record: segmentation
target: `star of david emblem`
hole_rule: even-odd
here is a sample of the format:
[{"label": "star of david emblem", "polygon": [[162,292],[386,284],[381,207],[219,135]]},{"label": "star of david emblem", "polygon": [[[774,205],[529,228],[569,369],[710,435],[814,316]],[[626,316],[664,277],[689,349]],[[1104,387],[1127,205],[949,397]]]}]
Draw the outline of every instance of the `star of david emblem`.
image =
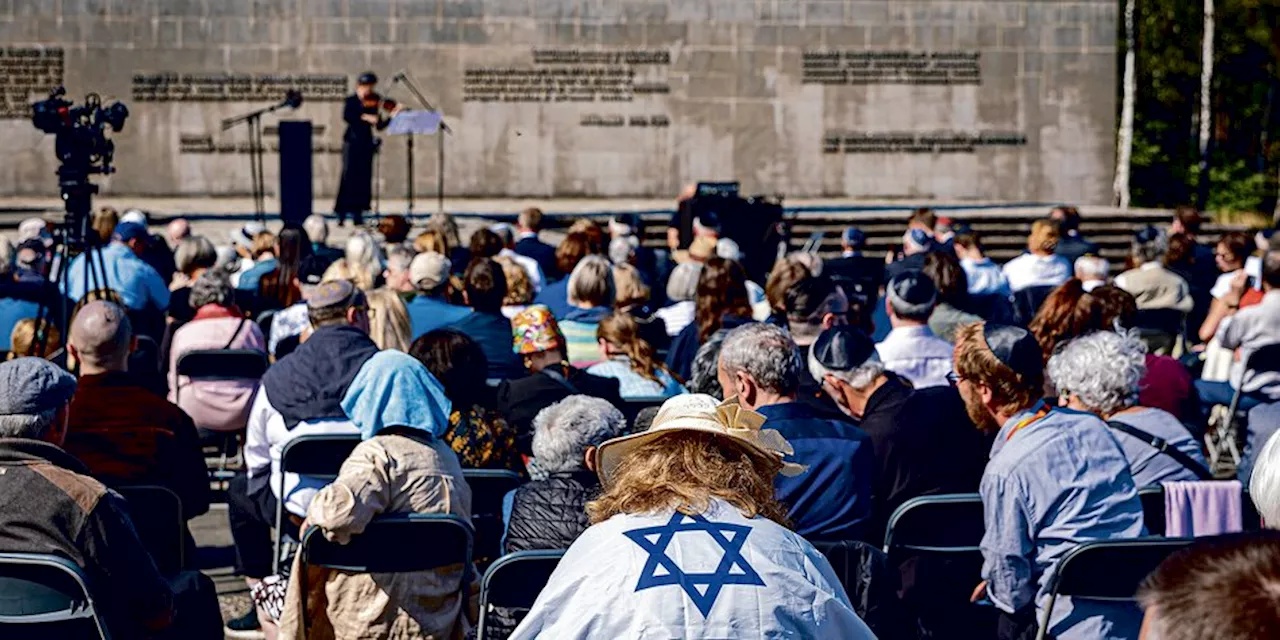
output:
[{"label": "star of david emblem", "polygon": [[[625,535],[649,554],[634,591],[670,585],[679,585],[704,617],[708,616],[721,590],[728,585],[766,586],[760,576],[742,557],[741,550],[751,530],[750,526],[712,522],[699,515],[688,515],[676,512],[665,525],[641,528],[624,532]],[[676,533],[686,531],[705,531],[725,552],[714,572],[685,572],[666,554],[667,548]],[[665,573],[659,574],[660,567]]]}]

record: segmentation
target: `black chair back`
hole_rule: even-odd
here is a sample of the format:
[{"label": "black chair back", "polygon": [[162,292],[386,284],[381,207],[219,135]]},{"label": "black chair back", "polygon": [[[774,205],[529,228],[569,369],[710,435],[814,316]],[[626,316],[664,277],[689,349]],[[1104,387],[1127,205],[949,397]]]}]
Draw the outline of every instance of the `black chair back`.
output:
[{"label": "black chair back", "polygon": [[976,494],[943,494],[913,498],[903,504],[891,515],[885,535],[885,551],[892,556],[898,551],[953,553],[970,553],[979,551],[979,545],[985,530],[981,497]]},{"label": "black chair back", "polygon": [[96,608],[83,572],[77,565],[59,556],[36,554],[0,553],[0,638],[75,638],[98,637],[106,640],[109,636],[106,626]]},{"label": "black chair back", "polygon": [[327,540],[317,527],[312,527],[304,533],[300,550],[303,566],[299,573],[305,638],[306,630],[307,565],[355,573],[403,573],[432,570],[457,565],[464,567],[461,582],[463,590],[470,581],[469,573],[472,559],[472,530],[470,524],[456,516],[444,514],[399,514],[373,519],[362,533],[352,537],[346,545]]},{"label": "black chair back", "polygon": [[1019,324],[1025,326],[1030,323],[1038,310],[1047,298],[1057,287],[1045,285],[1028,287],[1015,292],[1013,296],[1013,301]]},{"label": "black chair back", "polygon": [[284,528],[285,480],[288,472],[330,480],[336,478],[343,463],[361,441],[359,434],[309,434],[296,437],[286,443],[281,452],[279,481],[276,490],[276,501],[274,555],[277,563],[281,562],[281,548],[285,537]]},{"label": "black chair back", "polygon": [[463,475],[472,492],[472,520],[475,530],[475,555],[477,559],[494,559],[501,555],[501,540],[504,529],[502,517],[502,504],[505,496],[525,481],[514,471],[490,469],[463,469]]},{"label": "black chair back", "polygon": [[[517,552],[503,556],[492,563],[482,578],[480,600],[480,617],[476,636],[482,640],[500,635],[494,633],[491,607],[513,610],[519,610],[518,617],[522,618],[532,606],[537,597],[548,581],[564,554],[564,550],[536,550]],[[520,620],[513,620],[517,625]]]},{"label": "black chair back", "polygon": [[182,570],[185,565],[186,529],[181,500],[176,493],[165,487],[153,485],[135,485],[114,487],[128,503],[129,514],[140,539],[163,575],[170,576]]},{"label": "black chair back", "polygon": [[278,310],[267,310],[262,312],[257,316],[255,321],[259,328],[265,340],[269,342],[273,323],[274,317]]},{"label": "black chair back", "polygon": [[813,541],[813,546],[826,557],[845,590],[858,616],[870,627],[877,637],[884,638],[910,637],[899,599],[900,578],[898,568],[890,564],[887,554],[882,550],[860,540],[837,541]]},{"label": "black chair back", "polygon": [[260,351],[248,349],[211,349],[209,350],[193,350],[182,355],[177,362],[177,374],[195,380],[246,379],[260,379],[270,365],[267,355]]}]

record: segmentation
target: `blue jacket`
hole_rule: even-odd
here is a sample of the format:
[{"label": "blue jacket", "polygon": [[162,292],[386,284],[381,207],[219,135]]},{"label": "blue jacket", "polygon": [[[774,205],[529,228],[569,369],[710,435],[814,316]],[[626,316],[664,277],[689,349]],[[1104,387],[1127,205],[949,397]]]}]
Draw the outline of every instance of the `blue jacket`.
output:
[{"label": "blue jacket", "polygon": [[876,468],[873,445],[865,432],[845,421],[820,417],[810,406],[799,401],[758,408],[767,419],[763,428],[777,430],[792,446],[795,452],[786,460],[804,465],[808,470],[795,477],[778,476],[775,482],[778,499],[788,507],[788,518],[793,522],[796,532],[810,540],[848,540],[867,539],[872,512],[872,484]]},{"label": "blue jacket", "polygon": [[[111,288],[119,293],[125,305],[132,310],[148,310],[165,311],[169,308],[170,294],[167,284],[155,270],[134,254],[130,248],[117,242],[112,242],[101,249],[102,266],[105,270],[106,282],[97,288]],[[84,262],[86,254],[81,254],[72,260],[66,273],[65,294],[74,302],[78,302],[90,289],[85,279]]]},{"label": "blue jacket", "polygon": [[263,276],[275,270],[278,265],[278,261],[274,258],[267,258],[257,262],[250,268],[241,274],[238,283],[237,289],[256,292],[258,290],[260,281]]},{"label": "blue jacket", "polygon": [[469,336],[479,344],[487,360],[489,378],[509,380],[524,377],[526,373],[521,360],[513,351],[513,333],[510,321],[499,313],[473,312],[454,323],[450,327]]},{"label": "blue jacket", "polygon": [[514,250],[517,254],[530,258],[536,261],[548,279],[560,277],[556,264],[555,247],[541,241],[535,236],[528,236],[520,239],[515,243]]},{"label": "blue jacket", "polygon": [[470,314],[471,308],[451,304],[441,298],[418,295],[405,306],[410,319],[412,341],[433,330],[447,326],[457,322]]},{"label": "blue jacket", "polygon": [[568,277],[545,285],[535,298],[534,304],[547,306],[554,317],[559,320],[563,319],[576,308],[569,304],[567,295]]}]

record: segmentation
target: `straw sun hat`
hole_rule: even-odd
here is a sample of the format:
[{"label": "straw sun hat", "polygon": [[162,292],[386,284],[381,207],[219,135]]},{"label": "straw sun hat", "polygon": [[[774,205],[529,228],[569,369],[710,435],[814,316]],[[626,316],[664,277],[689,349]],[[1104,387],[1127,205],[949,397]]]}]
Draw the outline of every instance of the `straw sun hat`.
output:
[{"label": "straw sun hat", "polygon": [[[698,431],[726,438],[756,454],[780,459],[795,452],[792,447],[775,429],[760,429],[767,419],[763,415],[740,406],[735,398],[722,402],[707,394],[685,394],[670,398],[664,403],[647,431],[612,439],[599,446],[596,452],[596,467],[603,484],[608,485],[621,462],[627,455],[644,445],[665,435],[680,431]],[[805,466],[784,461],[781,474],[793,477],[804,471]]]}]

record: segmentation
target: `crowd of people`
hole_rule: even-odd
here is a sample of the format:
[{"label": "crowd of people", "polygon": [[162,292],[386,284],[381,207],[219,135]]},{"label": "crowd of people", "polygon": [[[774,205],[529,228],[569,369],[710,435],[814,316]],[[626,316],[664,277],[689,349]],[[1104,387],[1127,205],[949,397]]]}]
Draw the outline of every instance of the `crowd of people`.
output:
[{"label": "crowd of people", "polygon": [[[195,572],[190,534],[176,551],[157,548],[121,495],[139,484],[171,489],[186,520],[208,512],[211,495],[205,452],[243,452],[224,494],[238,571],[255,605],[224,623],[229,637],[468,637],[476,622],[477,570],[461,565],[395,576],[317,569],[276,538],[315,529],[330,541],[348,542],[379,516],[410,513],[474,514],[464,469],[503,469],[525,480],[503,500],[501,551],[567,551],[531,611],[494,609],[496,637],[1033,637],[1042,621],[1054,638],[1138,638],[1144,612],[1129,603],[1060,598],[1048,614],[1049,586],[1060,561],[1081,543],[1147,536],[1140,488],[1238,474],[1267,523],[1280,517],[1280,369],[1252,359],[1280,340],[1280,239],[1270,230],[1225,233],[1214,245],[1201,244],[1202,215],[1180,208],[1168,225],[1135,228],[1126,268],[1115,274],[1072,207],[1058,207],[1030,226],[1025,253],[999,266],[988,257],[978,230],[924,208],[909,215],[901,243],[883,259],[864,255],[867,235],[853,226],[841,233],[842,256],[787,253],[756,283],[745,270],[743,250],[710,219],[693,219],[691,238],[670,232],[667,247],[645,247],[640,218],[572,219],[560,241],[550,244],[539,209],[473,231],[464,243],[456,220],[438,213],[417,234],[402,216],[387,216],[333,248],[320,215],[273,231],[253,221],[215,239],[176,219],[155,235],[142,211],[94,213],[95,250],[59,267],[47,224],[24,221],[14,244],[0,241],[0,334],[9,338],[10,361],[0,365],[1,551],[57,553],[83,567],[115,636],[222,637],[210,581]],[[1280,628],[1280,541],[1256,532],[1208,540],[1169,558],[1139,593],[1151,638],[1260,638]],[[820,549],[832,543],[863,542],[878,554],[894,512],[915,497],[967,493],[982,496],[982,570],[956,576],[952,566],[896,556],[875,590],[840,576]],[[283,472],[281,455],[291,440],[309,434],[345,434],[361,440],[333,478]],[[196,376],[185,363],[210,350],[234,352],[266,366],[255,375]],[[1238,469],[1223,469],[1212,447],[1238,436],[1244,445]],[[65,327],[49,309],[63,299],[73,308]]]}]

